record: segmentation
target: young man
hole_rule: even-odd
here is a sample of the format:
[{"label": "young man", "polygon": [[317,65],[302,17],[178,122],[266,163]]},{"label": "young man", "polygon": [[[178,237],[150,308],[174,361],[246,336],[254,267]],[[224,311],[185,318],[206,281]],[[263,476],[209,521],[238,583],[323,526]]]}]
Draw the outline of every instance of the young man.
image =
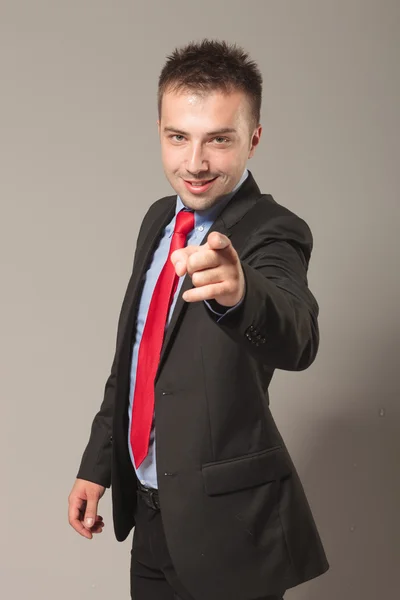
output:
[{"label": "young man", "polygon": [[131,566],[131,595],[136,600],[245,600],[281,598],[285,590],[324,573],[329,567],[304,490],[269,408],[268,387],[275,369],[298,371],[308,368],[315,359],[319,342],[317,302],[308,287],[307,273],[312,247],[312,235],[306,222],[262,192],[246,167],[261,137],[260,114],[262,79],[257,67],[240,48],[221,42],[205,40],[176,50],[168,59],[159,77],[159,131],[165,175],[177,194],[160,199],[150,206],[139,231],[133,269],[120,314],[115,355],[101,406],[93,421],[91,433],[69,500],[69,523],[87,539],[103,530],[103,518],[97,514],[98,504],[107,487],[112,487],[114,531],[118,541],[124,541],[134,526]]}]

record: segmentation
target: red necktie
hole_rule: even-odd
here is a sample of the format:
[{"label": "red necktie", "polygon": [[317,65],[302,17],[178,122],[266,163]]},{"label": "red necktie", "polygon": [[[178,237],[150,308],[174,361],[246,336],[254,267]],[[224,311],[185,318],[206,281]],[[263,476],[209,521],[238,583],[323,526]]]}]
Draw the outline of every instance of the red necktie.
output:
[{"label": "red necktie", "polygon": [[168,312],[176,290],[179,277],[175,274],[175,269],[170,259],[172,252],[185,246],[187,234],[194,228],[194,212],[182,210],[176,215],[176,221],[168,256],[155,286],[149,308],[139,349],[131,424],[130,440],[136,468],[138,468],[148,453],[148,447],[154,409],[154,381],[158,366]]}]

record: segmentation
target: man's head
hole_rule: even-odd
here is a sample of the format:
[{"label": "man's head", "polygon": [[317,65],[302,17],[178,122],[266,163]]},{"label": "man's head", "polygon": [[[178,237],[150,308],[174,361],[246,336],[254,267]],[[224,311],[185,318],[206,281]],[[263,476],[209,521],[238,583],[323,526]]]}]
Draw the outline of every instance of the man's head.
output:
[{"label": "man's head", "polygon": [[[257,66],[243,50],[234,45],[229,46],[226,42],[204,40],[198,44],[192,43],[181,49],[176,49],[168,59],[160,74],[158,93],[158,124],[161,146],[163,167],[168,180],[185,205],[195,210],[204,210],[215,204],[221,196],[232,191],[242,175],[248,159],[252,156],[259,141],[262,129],[259,125],[262,87],[262,77]],[[195,188],[189,182],[211,182],[204,186]]]}]

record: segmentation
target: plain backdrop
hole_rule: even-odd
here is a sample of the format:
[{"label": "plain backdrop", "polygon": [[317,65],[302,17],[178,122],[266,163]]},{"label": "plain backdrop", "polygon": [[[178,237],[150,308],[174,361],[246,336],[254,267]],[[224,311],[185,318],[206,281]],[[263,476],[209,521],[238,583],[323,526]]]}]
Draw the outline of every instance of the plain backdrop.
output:
[{"label": "plain backdrop", "polygon": [[331,566],[326,574],[287,592],[287,600],[373,600],[396,597],[400,553],[399,418],[399,207],[400,3],[395,0],[355,0],[151,2],[88,0],[0,0],[0,104],[1,418],[1,521],[0,596],[9,600],[32,599],[51,600],[128,598],[131,534],[123,544],[114,540],[109,490],[99,505],[106,524],[103,533],[87,541],[67,524],[67,501],[112,362],[119,311],[131,269],[137,233],[147,207],[159,197],[173,193],[162,170],[156,124],[157,78],[167,56],[176,46],[207,37],[239,43],[259,63],[264,79],[261,144],[249,165],[260,188],[307,221],[315,237],[308,282],[320,305],[321,348],[313,366],[301,373],[277,371],[270,387],[271,409],[301,477]]}]

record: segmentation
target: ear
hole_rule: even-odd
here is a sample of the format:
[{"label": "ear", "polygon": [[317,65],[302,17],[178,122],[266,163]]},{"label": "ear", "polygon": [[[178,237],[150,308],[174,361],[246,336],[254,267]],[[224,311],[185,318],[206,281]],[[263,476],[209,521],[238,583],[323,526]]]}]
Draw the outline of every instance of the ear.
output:
[{"label": "ear", "polygon": [[260,141],[262,130],[262,126],[258,125],[252,136],[249,152],[248,158],[250,158],[254,155],[256,146],[260,143]]}]

